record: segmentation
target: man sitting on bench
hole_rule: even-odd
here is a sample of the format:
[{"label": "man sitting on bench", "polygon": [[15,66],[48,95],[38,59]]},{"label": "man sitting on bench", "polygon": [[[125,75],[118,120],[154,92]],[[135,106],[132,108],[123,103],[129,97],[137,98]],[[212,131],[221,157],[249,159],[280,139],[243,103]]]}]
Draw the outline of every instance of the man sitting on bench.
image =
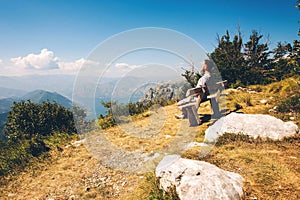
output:
[{"label": "man sitting on bench", "polygon": [[[179,108],[182,110],[182,114],[177,114],[174,116],[178,119],[182,119],[187,117],[186,109],[182,109],[183,106],[192,102],[195,102],[195,107],[197,112],[200,105],[200,103],[208,100],[207,98],[209,94],[209,89],[208,91],[207,85],[210,85],[211,79],[211,73],[214,66],[213,62],[209,60],[204,60],[203,63],[202,67],[202,71],[204,74],[198,81],[196,88],[188,89],[186,96],[188,97],[178,102]],[[196,102],[193,98],[197,97]]]}]

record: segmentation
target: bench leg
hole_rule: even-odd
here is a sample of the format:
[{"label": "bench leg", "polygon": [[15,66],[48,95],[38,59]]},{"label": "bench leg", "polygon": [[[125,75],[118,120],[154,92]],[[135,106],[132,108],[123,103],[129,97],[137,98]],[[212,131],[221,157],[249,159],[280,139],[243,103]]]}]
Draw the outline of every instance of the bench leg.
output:
[{"label": "bench leg", "polygon": [[215,98],[211,98],[213,99],[210,99],[211,106],[213,111],[213,116],[217,117],[220,116],[220,115],[219,105]]},{"label": "bench leg", "polygon": [[186,108],[187,114],[187,116],[189,120],[190,126],[196,126],[200,124],[201,124],[201,120],[199,118],[196,107],[194,106],[190,106],[192,107],[188,107]]}]

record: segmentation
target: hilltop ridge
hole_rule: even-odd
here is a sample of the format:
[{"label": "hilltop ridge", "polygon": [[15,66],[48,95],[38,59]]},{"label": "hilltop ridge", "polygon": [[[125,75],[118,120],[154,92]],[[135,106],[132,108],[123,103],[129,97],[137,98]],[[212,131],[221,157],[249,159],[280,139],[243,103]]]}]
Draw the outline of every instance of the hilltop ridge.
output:
[{"label": "hilltop ridge", "polygon": [[[91,149],[83,145],[84,141],[75,142],[71,142],[60,147],[62,149],[53,151],[50,158],[42,163],[33,166],[34,172],[30,169],[0,186],[0,196],[18,199],[27,198],[34,198],[43,199],[47,198],[90,199],[145,199],[162,197],[153,173],[134,174],[126,173],[121,170],[116,170],[107,167],[103,161],[99,163],[91,153]],[[282,141],[255,139],[245,136],[225,134],[219,138],[215,146],[205,157],[199,159],[199,153],[203,147],[196,147],[182,152],[182,157],[197,160],[202,160],[215,165],[222,169],[241,174],[244,179],[243,188],[246,200],[255,198],[262,199],[298,199],[300,188],[299,181],[300,151],[299,134],[282,140]],[[140,149],[151,154],[160,149],[166,149],[171,142],[175,140],[178,129],[183,126],[186,133],[196,132],[193,142],[203,142],[205,131],[214,121],[209,119],[199,126],[189,128],[187,120],[178,120],[174,118],[174,114],[179,112],[173,104],[142,115],[136,116],[127,126],[133,125],[143,128],[146,136],[157,136],[153,138],[138,138],[134,135],[124,132],[123,127],[116,126],[103,131],[96,131],[87,140],[91,142],[98,142],[97,138],[105,137],[110,143],[127,151],[134,151]],[[264,86],[256,85],[238,89],[226,89],[226,113],[236,110],[241,113],[268,114],[287,121],[292,120],[299,128],[300,122],[299,113],[295,111],[279,111],[282,104],[300,90],[300,77],[295,77]],[[153,119],[157,119],[157,115],[162,115],[166,117],[162,128],[154,127],[147,127]],[[201,104],[199,111],[201,117],[209,116],[211,112],[209,102]],[[37,184],[41,190],[36,191]],[[108,159],[110,154],[105,153]],[[274,110],[275,106],[280,107]]]}]

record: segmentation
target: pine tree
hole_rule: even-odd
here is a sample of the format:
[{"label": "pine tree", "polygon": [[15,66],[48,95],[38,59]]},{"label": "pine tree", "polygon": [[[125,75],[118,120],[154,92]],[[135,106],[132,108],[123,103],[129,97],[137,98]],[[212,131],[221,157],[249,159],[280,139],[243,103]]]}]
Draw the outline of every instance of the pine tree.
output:
[{"label": "pine tree", "polygon": [[240,30],[239,32],[238,30],[238,34],[234,36],[232,41],[229,33],[227,29],[225,36],[224,34],[221,38],[219,36],[218,39],[218,45],[216,49],[210,55],[212,59],[215,63],[220,72],[223,79],[228,81],[229,85],[233,86],[237,84],[242,84],[243,80],[240,80],[241,76],[240,76],[243,71],[242,69],[245,61],[242,52],[243,42]]},{"label": "pine tree", "polygon": [[243,79],[247,81],[247,84],[257,84],[266,83],[267,81],[268,71],[271,68],[270,63],[269,56],[270,52],[268,50],[268,42],[262,43],[260,42],[263,37],[264,36],[260,34],[255,30],[253,30],[251,36],[250,34],[249,40],[245,45],[244,53],[245,59],[245,72]]}]

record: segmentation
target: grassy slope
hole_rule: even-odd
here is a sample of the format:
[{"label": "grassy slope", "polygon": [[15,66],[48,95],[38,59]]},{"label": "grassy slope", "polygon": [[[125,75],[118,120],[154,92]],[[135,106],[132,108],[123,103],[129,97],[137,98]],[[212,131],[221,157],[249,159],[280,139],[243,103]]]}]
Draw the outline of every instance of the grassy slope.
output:
[{"label": "grassy slope", "polygon": [[[74,197],[78,199],[146,199],[159,194],[152,174],[127,174],[120,171],[109,169],[98,163],[88,152],[84,146],[71,146],[67,148],[63,147],[61,151],[53,151],[51,157],[43,163],[39,164],[0,186],[0,197],[6,199],[10,195],[14,199],[44,199],[48,197],[63,199]],[[220,140],[220,144],[214,147],[212,151],[204,158],[199,158],[199,149],[191,149],[184,152],[182,157],[205,160],[227,170],[239,173],[245,178],[244,183],[245,199],[252,199],[256,197],[260,199],[300,199],[300,160],[300,137],[298,135],[292,139],[280,142],[253,140],[246,137],[232,137],[228,140],[224,137]],[[166,119],[155,139],[139,139],[122,131],[119,127],[114,127],[106,131],[105,135],[112,143],[129,151],[139,149],[149,152],[167,147],[175,138],[181,126],[188,133],[197,132],[194,141],[203,142],[204,131],[212,121],[207,122],[197,127],[188,127],[188,120],[176,120],[173,115],[178,112],[175,105],[170,105],[157,111],[166,113]],[[251,86],[263,91],[251,94],[242,91],[227,95],[227,112],[234,110],[238,104],[244,107],[238,111],[246,113],[268,113],[269,109],[274,107],[282,99],[294,92],[299,90],[299,79],[294,80],[290,79],[283,82],[270,85],[265,87],[259,86]],[[141,127],[151,124],[151,120],[157,119],[153,113],[150,117],[137,116],[133,123]],[[292,117],[296,117],[295,122],[299,126],[300,122],[299,117],[292,113],[286,114],[271,114],[286,120]],[[200,109],[200,113],[210,113],[209,103],[204,103]],[[267,100],[267,104],[260,103],[261,98]],[[147,133],[156,131],[150,128]],[[295,87],[290,91],[291,87]]]}]

